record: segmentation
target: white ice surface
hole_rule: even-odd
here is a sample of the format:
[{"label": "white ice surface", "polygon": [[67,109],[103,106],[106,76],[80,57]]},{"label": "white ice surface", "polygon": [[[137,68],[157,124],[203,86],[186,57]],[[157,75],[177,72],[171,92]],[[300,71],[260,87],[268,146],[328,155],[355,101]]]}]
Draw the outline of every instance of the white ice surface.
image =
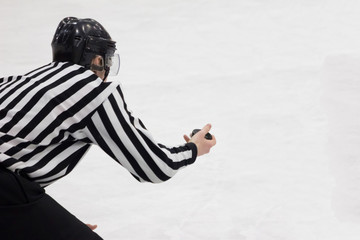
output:
[{"label": "white ice surface", "polygon": [[[322,76],[326,57],[360,53],[360,1],[320,0],[287,1],[283,0],[181,0],[165,0],[39,1],[1,0],[0,29],[0,76],[25,73],[51,61],[50,43],[57,24],[64,16],[91,17],[102,23],[117,42],[121,58],[121,70],[118,78],[122,83],[128,105],[160,142],[171,145],[183,142],[182,135],[209,122],[213,124],[212,132],[219,142],[210,154],[199,158],[196,163],[180,172],[168,182],[156,185],[138,183],[121,167],[94,146],[79,165],[70,175],[47,188],[47,192],[85,223],[99,224],[97,231],[106,240],[128,239],[195,240],[199,239],[250,240],[358,240],[360,236],[360,211],[359,168],[355,167],[360,158],[356,151],[356,141],[351,142],[353,164],[341,162],[347,152],[335,143],[329,151],[329,136],[336,136],[341,143],[342,132],[331,135],[333,121],[348,124],[353,112],[360,113],[357,103],[341,119],[336,111],[349,104],[350,100],[326,109],[322,99],[324,91],[330,96],[338,88],[325,88]],[[360,126],[355,124],[350,135],[355,138],[360,136]],[[348,94],[359,94],[350,84]]]}]

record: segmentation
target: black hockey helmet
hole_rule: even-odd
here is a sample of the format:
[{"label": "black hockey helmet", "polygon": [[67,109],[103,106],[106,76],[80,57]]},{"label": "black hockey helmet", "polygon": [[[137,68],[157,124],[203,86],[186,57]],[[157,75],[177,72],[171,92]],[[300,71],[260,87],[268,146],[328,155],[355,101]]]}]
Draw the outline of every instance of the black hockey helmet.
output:
[{"label": "black hockey helmet", "polygon": [[[59,24],[54,35],[51,45],[53,54],[53,61],[58,61],[62,62],[66,61],[81,65],[88,69],[91,69],[91,60],[97,55],[102,56],[105,62],[103,68],[106,72],[105,79],[110,71],[114,76],[118,73],[120,65],[119,55],[115,53],[116,49],[116,42],[112,40],[109,34],[101,24],[92,19],[81,19],[73,17],[66,17]],[[102,69],[97,68],[96,70],[101,71]]]}]

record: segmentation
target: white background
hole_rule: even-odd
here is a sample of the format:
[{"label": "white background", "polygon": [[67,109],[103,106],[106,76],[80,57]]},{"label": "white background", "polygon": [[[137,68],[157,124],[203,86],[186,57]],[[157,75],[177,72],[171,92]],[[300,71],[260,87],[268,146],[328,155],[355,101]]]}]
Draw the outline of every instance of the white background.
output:
[{"label": "white background", "polygon": [[[47,192],[82,221],[99,225],[96,232],[105,239],[161,239],[178,240],[213,239],[234,240],[357,240],[360,236],[360,192],[355,181],[360,168],[347,173],[354,176],[353,182],[346,182],[346,190],[341,190],[329,149],[328,138],[330,131],[328,110],[323,105],[324,84],[322,79],[326,57],[360,52],[360,1],[312,0],[293,1],[237,0],[162,0],[38,1],[0,0],[0,76],[23,74],[51,61],[51,40],[58,24],[62,18],[69,16],[94,18],[103,24],[117,44],[121,57],[120,75],[110,80],[121,81],[129,107],[145,124],[159,142],[169,145],[183,143],[182,135],[209,122],[213,124],[212,132],[219,142],[209,155],[200,157],[195,164],[178,173],[174,178],[163,184],[140,184],[125,170],[96,147],[92,148],[78,166],[70,175],[47,188]],[[351,207],[343,208],[338,206],[347,202],[345,192],[353,197]],[[336,152],[341,167],[342,149],[331,148]],[[355,167],[358,156],[354,156]]]}]

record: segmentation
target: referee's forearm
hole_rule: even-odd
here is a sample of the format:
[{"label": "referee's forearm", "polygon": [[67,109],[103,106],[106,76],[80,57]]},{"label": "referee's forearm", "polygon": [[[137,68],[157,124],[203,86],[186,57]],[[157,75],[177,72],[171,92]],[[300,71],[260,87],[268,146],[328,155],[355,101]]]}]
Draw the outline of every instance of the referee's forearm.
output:
[{"label": "referee's forearm", "polygon": [[197,154],[195,144],[184,144],[180,146],[170,148],[156,142],[150,133],[144,126],[139,119],[133,117],[126,107],[119,87],[117,92],[112,94],[107,101],[102,104],[91,118],[87,128],[91,137],[92,141],[98,145],[113,158],[123,166],[141,182],[145,181],[150,182],[157,183],[166,181],[175,175],[178,170],[195,162]]}]

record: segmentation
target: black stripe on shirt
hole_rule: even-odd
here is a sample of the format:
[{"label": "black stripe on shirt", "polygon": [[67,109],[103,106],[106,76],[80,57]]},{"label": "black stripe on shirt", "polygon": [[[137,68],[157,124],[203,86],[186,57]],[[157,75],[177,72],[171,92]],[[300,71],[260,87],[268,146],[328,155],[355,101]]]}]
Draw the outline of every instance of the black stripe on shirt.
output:
[{"label": "black stripe on shirt", "polygon": [[[62,77],[58,80],[48,85],[41,89],[30,99],[28,103],[25,104],[20,111],[17,112],[9,122],[2,127],[1,126],[0,132],[2,132],[6,133],[26,115],[39,101],[48,90],[55,88],[66,81],[79,74],[84,72],[86,70],[83,68],[78,69],[80,70],[76,70],[69,73]],[[37,124],[35,124],[35,126],[29,124],[23,128],[22,134],[17,134],[18,137],[22,137],[22,138],[26,136]],[[25,96],[21,96],[21,98],[16,98],[12,101],[13,105],[16,105],[20,99],[24,97]],[[57,99],[51,99],[54,100],[50,103],[56,103]],[[5,108],[10,109],[14,106],[9,106],[10,104]],[[42,110],[49,110],[47,109],[42,109],[41,113],[43,114],[45,112]],[[55,105],[54,105],[50,107],[52,109],[57,106]],[[65,100],[63,98],[61,102]],[[32,120],[30,123],[34,123]],[[49,103],[46,105],[49,106]],[[35,119],[36,120],[39,118]]]},{"label": "black stripe on shirt", "polygon": [[14,84],[18,82],[17,81],[21,79],[23,77],[21,76],[17,76],[15,80],[12,80],[16,77],[12,76],[10,77],[8,77],[7,81],[1,84],[0,90],[0,94],[1,93],[5,90],[10,87]]},{"label": "black stripe on shirt", "polygon": [[[137,131],[142,137],[145,141],[147,145],[151,150],[151,151],[157,155],[157,157],[164,161],[169,167],[175,170],[177,170],[182,167],[191,164],[195,162],[196,155],[191,157],[192,158],[181,160],[183,161],[175,162],[166,155],[159,147],[164,148],[165,148],[171,153],[178,153],[190,150],[194,150],[194,147],[187,144],[188,145],[178,147],[170,148],[172,149],[167,148],[163,145],[157,145],[152,141],[144,134],[143,134],[141,130],[137,129],[136,128]],[[117,87],[117,90],[120,95],[122,99],[124,104],[124,108],[126,111],[132,124],[133,126],[134,124],[134,118],[131,114],[130,111],[128,111],[126,102],[125,102],[123,94],[120,88],[121,87]],[[117,105],[118,104],[115,99],[109,99],[114,109]],[[143,123],[139,120],[139,124],[145,129],[146,129]],[[117,115],[121,114],[122,113],[118,112]]]},{"label": "black stripe on shirt", "polygon": [[[84,79],[78,82],[77,82],[72,86],[68,89],[51,99],[35,116],[17,135],[17,137],[24,138],[40,123],[43,118],[47,116],[50,112],[69,97],[74,94],[86,85],[89,81],[89,79]],[[60,80],[55,83],[48,86],[48,88],[54,88],[66,80],[70,79],[76,75],[86,70],[84,69],[80,69],[70,73]],[[35,95],[30,102],[40,101],[41,95],[37,97],[37,99]],[[29,111],[32,106],[30,105],[23,108],[22,112]],[[23,116],[18,117],[22,118]]]},{"label": "black stripe on shirt", "polygon": [[127,149],[117,134],[109,118],[108,117],[106,112],[103,106],[101,106],[98,110],[99,115],[109,135],[115,143],[125,156],[128,161],[134,170],[135,170],[139,177],[140,177],[146,181],[150,181],[149,177],[148,177],[139,164],[129,151]]},{"label": "black stripe on shirt", "polygon": [[[66,173],[65,175],[72,171],[75,166],[77,165],[81,158],[86,152],[89,149],[90,145],[88,144],[83,147],[80,148],[63,160],[56,166],[50,171],[46,174],[39,177],[32,177],[32,180],[39,182],[39,180],[43,179],[48,178],[57,174],[67,168]],[[26,171],[26,169],[23,170],[27,172],[25,173],[29,173],[29,171]],[[53,181],[54,179],[50,180]],[[63,150],[66,151],[66,150],[67,149]]]},{"label": "black stripe on shirt", "polygon": [[[100,94],[104,91],[109,84],[102,84],[103,87],[100,90],[100,87],[94,89],[82,98],[75,104],[65,111],[58,115],[56,119],[46,126],[43,131],[39,133],[37,137],[31,142],[35,143],[39,143],[43,140],[50,134],[68,118],[73,116],[85,106]],[[6,154],[11,155],[17,153],[20,149],[25,148],[31,144],[27,142],[23,142],[16,146],[15,146],[7,151]],[[59,134],[58,136],[54,138],[51,142],[54,143],[60,141],[64,135]],[[97,75],[93,74],[88,77],[86,81],[92,81],[97,79]],[[30,126],[32,127],[25,126],[25,129],[29,129],[31,130],[36,126]],[[63,134],[66,131],[62,131]]]},{"label": "black stripe on shirt", "polygon": [[[67,118],[72,117],[79,111],[81,110],[89,103],[98,96],[101,92],[105,90],[109,85],[102,84],[103,88],[97,87],[99,88],[94,89],[82,98],[75,104],[65,111],[58,115],[56,119],[45,128],[33,141],[36,142],[40,142],[56,129],[56,127],[60,126],[62,122],[64,122]],[[92,75],[88,78],[95,78],[96,80],[97,76],[96,75]],[[58,137],[53,140],[58,141]]]},{"label": "black stripe on shirt", "polygon": [[[48,64],[47,64],[38,68],[31,71],[25,74],[25,76],[27,76],[43,68],[45,68],[51,65],[52,64],[54,63],[50,63]],[[59,63],[55,62],[56,65]]]},{"label": "black stripe on shirt", "polygon": [[[58,73],[62,71],[66,68],[73,65],[71,63],[67,63],[62,66],[58,69],[50,73],[46,76],[40,80],[35,82],[32,84],[13,99],[8,105],[3,108],[5,109],[0,109],[0,119],[2,119],[6,116],[7,112],[11,109],[22,99],[32,90],[42,83],[46,81]],[[31,80],[31,78],[27,78],[25,82],[24,80],[20,85],[22,86],[16,86],[18,87],[12,89],[10,92],[0,99],[0,105],[4,101],[9,97],[13,95],[16,90],[27,83]],[[8,131],[4,131],[3,126],[0,130],[2,132],[6,132]]]},{"label": "black stripe on shirt", "polygon": [[[109,95],[109,100],[113,109],[116,114],[117,118],[121,124],[125,132],[134,146],[142,157],[146,163],[158,178],[162,181],[166,181],[171,178],[170,177],[166,175],[152,159],[150,155],[139,140],[134,133],[132,129],[128,124],[126,120],[123,115],[122,115],[117,103],[113,95]],[[134,118],[130,115],[128,115],[129,118]]]},{"label": "black stripe on shirt", "polygon": [[49,152],[43,157],[35,164],[29,167],[26,167],[22,169],[22,172],[29,173],[31,173],[38,170],[42,168],[47,164],[49,163],[48,159],[55,159],[56,156],[70,147],[75,143],[73,142],[64,142],[53,149]]}]

